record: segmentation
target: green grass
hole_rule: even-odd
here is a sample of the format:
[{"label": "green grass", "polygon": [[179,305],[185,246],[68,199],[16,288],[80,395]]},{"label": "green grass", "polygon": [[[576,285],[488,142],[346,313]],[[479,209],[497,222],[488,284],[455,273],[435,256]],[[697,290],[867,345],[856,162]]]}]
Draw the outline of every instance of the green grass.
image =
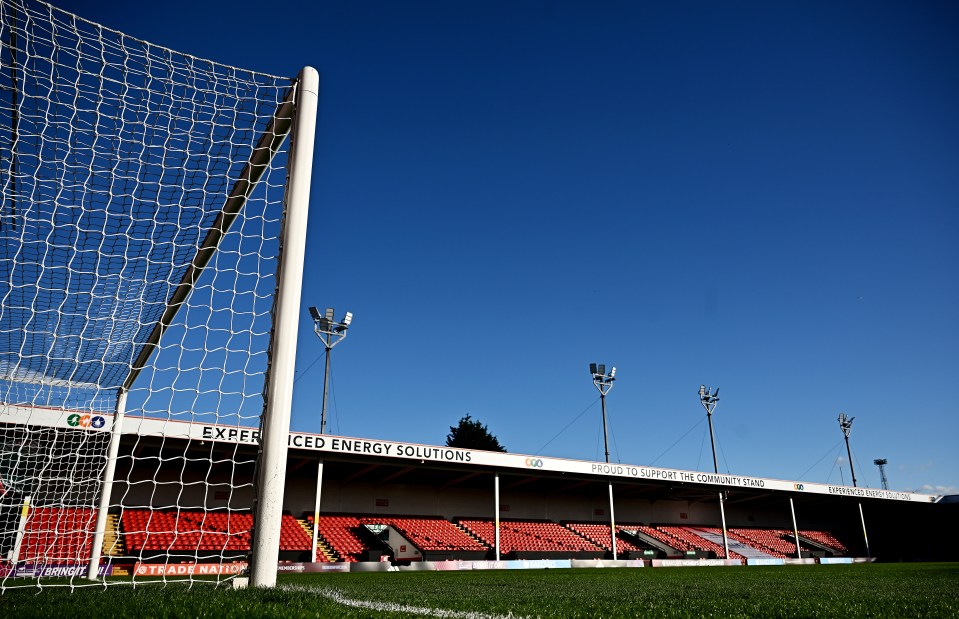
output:
[{"label": "green grass", "polygon": [[191,591],[180,585],[111,588],[107,591],[87,589],[73,592],[57,588],[13,590],[0,597],[0,615],[14,617],[223,617],[409,617],[415,614],[346,607],[319,593],[333,589],[345,598],[428,608],[548,618],[597,617],[945,617],[959,617],[959,563],[712,568],[594,569],[527,571],[359,573],[353,574],[282,575],[279,589],[235,591],[196,585]]}]

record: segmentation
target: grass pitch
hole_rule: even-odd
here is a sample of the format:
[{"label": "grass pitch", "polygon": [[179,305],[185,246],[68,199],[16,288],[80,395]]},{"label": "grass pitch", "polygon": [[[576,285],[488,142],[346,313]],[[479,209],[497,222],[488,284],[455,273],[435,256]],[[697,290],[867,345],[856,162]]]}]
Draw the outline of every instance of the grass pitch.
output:
[{"label": "grass pitch", "polygon": [[118,586],[107,590],[85,589],[72,592],[57,588],[13,590],[0,597],[0,614],[12,617],[193,617],[448,617],[460,619],[513,616],[552,618],[593,617],[950,617],[959,617],[959,563],[899,564],[700,568],[578,569],[527,571],[409,572],[301,575],[281,575],[278,589],[233,591],[196,584],[191,590],[179,585]]}]

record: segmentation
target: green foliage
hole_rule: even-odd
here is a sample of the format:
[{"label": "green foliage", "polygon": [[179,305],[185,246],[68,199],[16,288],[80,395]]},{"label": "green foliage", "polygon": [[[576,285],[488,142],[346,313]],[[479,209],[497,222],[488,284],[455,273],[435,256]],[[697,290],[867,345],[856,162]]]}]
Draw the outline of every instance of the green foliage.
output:
[{"label": "green foliage", "polygon": [[[650,568],[507,571],[353,573],[343,574],[281,575],[279,589],[236,591],[198,584],[191,590],[179,585],[142,585],[135,590],[125,586],[83,589],[72,593],[62,588],[8,590],[0,599],[0,614],[6,617],[107,617],[218,617],[345,617],[412,617],[418,614],[347,606],[328,597],[331,590],[348,599],[426,609],[549,618],[635,617],[640,616],[669,617],[954,617],[959,616],[959,564],[890,564],[815,566]],[[433,616],[457,616],[448,612]]]},{"label": "green foliage", "polygon": [[446,445],[459,448],[503,452],[508,451],[499,442],[497,438],[489,432],[488,427],[477,420],[473,420],[468,413],[466,416],[460,419],[458,425],[450,427],[450,432],[447,436]]}]

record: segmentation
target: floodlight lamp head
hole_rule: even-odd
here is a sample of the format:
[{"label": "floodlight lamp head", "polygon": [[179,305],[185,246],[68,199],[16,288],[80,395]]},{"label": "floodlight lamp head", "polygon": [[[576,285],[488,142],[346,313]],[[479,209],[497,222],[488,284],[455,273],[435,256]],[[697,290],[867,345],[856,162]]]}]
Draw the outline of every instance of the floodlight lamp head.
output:
[{"label": "floodlight lamp head", "polygon": [[606,372],[606,368],[605,364],[598,364],[598,369],[597,373],[602,376],[605,376]]},{"label": "floodlight lamp head", "polygon": [[353,317],[353,316],[352,312],[346,312],[344,318],[342,322],[343,327],[347,327],[351,324]]},{"label": "floodlight lamp head", "polygon": [[334,318],[335,310],[332,308],[326,308],[325,313],[325,317],[328,321],[333,322]]},{"label": "floodlight lamp head", "polygon": [[589,371],[591,375],[596,375],[597,373],[597,364],[595,363],[590,363],[589,366]]},{"label": "floodlight lamp head", "polygon": [[613,366],[610,372],[609,377],[610,380],[615,380],[616,368],[614,367]]},{"label": "floodlight lamp head", "polygon": [[718,396],[719,388],[717,388],[710,394],[710,388],[704,385],[700,385],[699,395],[702,402],[707,403],[707,402],[712,403],[718,401]]},{"label": "floodlight lamp head", "polygon": [[315,306],[311,306],[310,308],[309,306],[309,311],[310,315],[314,322],[320,321],[321,317],[321,316],[318,310]]}]

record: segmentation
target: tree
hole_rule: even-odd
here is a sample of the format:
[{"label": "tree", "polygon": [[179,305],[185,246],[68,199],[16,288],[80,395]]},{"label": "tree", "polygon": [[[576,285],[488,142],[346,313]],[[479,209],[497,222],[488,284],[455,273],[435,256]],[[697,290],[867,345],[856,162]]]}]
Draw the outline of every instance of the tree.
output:
[{"label": "tree", "polygon": [[468,413],[466,416],[460,419],[458,425],[450,427],[450,432],[447,436],[446,445],[452,447],[502,452],[508,451],[499,442],[497,438],[489,432],[488,427],[477,420],[473,420]]}]

